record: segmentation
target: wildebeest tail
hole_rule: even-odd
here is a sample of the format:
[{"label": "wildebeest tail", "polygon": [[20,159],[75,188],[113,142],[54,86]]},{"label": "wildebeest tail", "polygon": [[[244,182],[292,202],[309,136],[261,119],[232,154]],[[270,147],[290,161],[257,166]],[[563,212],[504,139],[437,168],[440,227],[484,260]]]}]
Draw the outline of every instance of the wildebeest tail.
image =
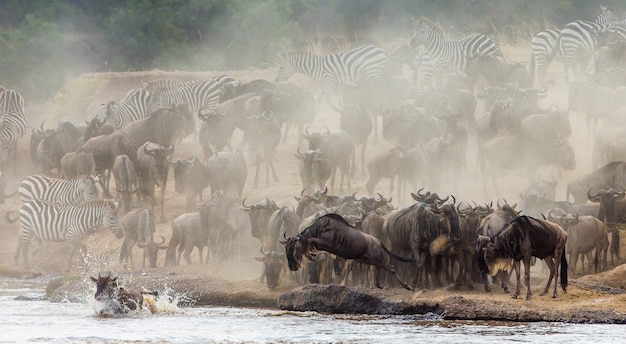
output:
[{"label": "wildebeest tail", "polygon": [[610,247],[611,253],[616,255],[618,259],[621,259],[620,254],[620,238],[619,229],[615,228],[612,232],[611,249]]},{"label": "wildebeest tail", "polygon": [[18,213],[15,211],[10,211],[5,214],[5,218],[7,222],[12,223],[16,222],[19,218],[19,213],[15,218],[11,218],[10,215],[13,213]]},{"label": "wildebeest tail", "polygon": [[561,257],[561,263],[560,280],[562,289],[565,293],[567,291],[568,279],[568,263],[567,261],[565,252],[562,252]]},{"label": "wildebeest tail", "polygon": [[416,262],[417,260],[413,258],[408,258],[400,256],[389,250],[381,243],[381,245],[383,248],[387,253],[390,256],[396,260],[403,262]]}]

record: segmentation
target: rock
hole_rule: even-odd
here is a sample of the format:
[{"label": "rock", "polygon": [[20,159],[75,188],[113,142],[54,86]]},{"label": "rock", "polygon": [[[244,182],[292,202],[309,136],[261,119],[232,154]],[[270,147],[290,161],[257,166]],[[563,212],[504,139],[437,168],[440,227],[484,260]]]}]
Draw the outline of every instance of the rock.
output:
[{"label": "rock", "polygon": [[411,304],[404,301],[399,301],[389,300],[379,295],[379,291],[372,291],[336,285],[319,285],[315,284],[296,288],[288,292],[281,294],[278,299],[278,307],[283,310],[300,311],[315,311],[323,313],[366,314],[424,314],[429,312],[441,314],[442,310],[438,306],[433,307],[428,305],[420,304]]}]

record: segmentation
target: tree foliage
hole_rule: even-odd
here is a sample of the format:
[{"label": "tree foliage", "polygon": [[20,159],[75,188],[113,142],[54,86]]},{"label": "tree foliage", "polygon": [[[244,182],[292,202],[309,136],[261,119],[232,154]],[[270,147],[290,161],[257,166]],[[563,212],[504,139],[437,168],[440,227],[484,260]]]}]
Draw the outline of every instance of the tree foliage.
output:
[{"label": "tree foliage", "polygon": [[[307,42],[341,36],[384,44],[390,41],[407,40],[411,33],[413,17],[428,17],[442,24],[443,28],[455,28],[458,32],[503,30],[507,27],[532,24],[534,28],[550,24],[560,26],[575,19],[588,19],[599,10],[600,2],[581,0],[444,0],[440,1],[422,0],[206,0],[5,0],[0,15],[0,84],[20,90],[29,97],[43,99],[55,93],[69,79],[86,72],[119,71],[154,69],[181,70],[228,70],[272,65],[278,50],[299,45],[285,45],[284,42]],[[623,4],[615,0],[604,2],[623,12]]]}]

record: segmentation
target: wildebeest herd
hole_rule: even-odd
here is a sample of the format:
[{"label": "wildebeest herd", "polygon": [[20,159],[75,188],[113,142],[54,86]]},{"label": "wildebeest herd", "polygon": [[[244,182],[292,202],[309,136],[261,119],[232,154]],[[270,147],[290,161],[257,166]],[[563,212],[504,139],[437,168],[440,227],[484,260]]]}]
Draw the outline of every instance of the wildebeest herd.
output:
[{"label": "wildebeest herd", "polygon": [[[156,268],[160,251],[166,266],[194,263],[191,254],[197,247],[200,263],[242,260],[241,242],[250,238],[258,240],[261,279],[271,290],[285,283],[337,283],[370,287],[438,288],[450,284],[473,289],[476,282],[491,290],[487,275],[495,275],[506,292],[511,268],[517,272],[516,298],[520,292],[520,262],[524,262],[528,300],[531,296],[529,271],[532,257],[542,259],[551,271],[545,294],[554,278],[566,290],[568,273],[606,270],[608,252],[613,266],[619,262],[619,226],[626,221],[625,152],[621,145],[626,94],[626,23],[615,16],[613,9],[604,6],[591,21],[574,21],[561,30],[548,29],[533,37],[530,66],[509,60],[492,34],[472,34],[457,40],[428,18],[416,19],[413,36],[401,48],[389,51],[370,44],[323,55],[305,51],[281,53],[274,81],[221,74],[194,80],[162,79],[145,81],[119,100],[106,99],[101,113],[80,124],[64,121],[54,129],[44,129],[44,122],[31,130],[29,150],[31,163],[39,172],[23,178],[18,191],[23,204],[19,210],[5,210],[9,222],[20,221],[22,233],[15,256],[16,264],[21,252],[25,265],[31,237],[50,242],[68,241],[72,245],[68,270],[75,250],[87,251],[80,239],[95,226],[104,225],[122,238],[119,262],[134,269],[132,247],[144,248],[143,267]],[[13,196],[2,176],[16,171],[15,148],[26,129],[23,101],[14,89],[0,92],[2,155],[0,201]],[[569,102],[559,107],[557,92],[545,78],[549,63],[560,58],[566,73],[555,75],[568,85]],[[165,222],[169,204],[164,201],[174,179],[174,197],[184,201],[184,212],[172,218],[169,239],[156,233],[156,224]],[[276,186],[289,187],[294,199],[275,199],[270,190]],[[509,204],[503,197],[524,182],[529,186],[517,192],[521,201]],[[589,122],[589,130],[576,138],[576,120]],[[570,139],[587,142],[592,149],[575,151]],[[588,154],[593,166],[580,173],[576,169]],[[290,159],[297,168],[290,172],[274,163]],[[567,188],[563,198],[557,198],[558,187]],[[301,177],[299,183],[287,180],[291,174]],[[296,127],[298,134],[289,136],[289,127]],[[466,192],[476,182],[480,191]],[[593,56],[593,74],[586,70]],[[587,34],[575,35],[589,26]]]}]

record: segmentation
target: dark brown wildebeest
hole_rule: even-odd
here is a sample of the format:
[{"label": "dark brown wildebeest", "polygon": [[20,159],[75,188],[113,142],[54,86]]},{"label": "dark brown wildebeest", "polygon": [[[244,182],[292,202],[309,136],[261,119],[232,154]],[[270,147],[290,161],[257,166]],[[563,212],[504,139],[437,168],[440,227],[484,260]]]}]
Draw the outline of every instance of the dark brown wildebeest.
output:
[{"label": "dark brown wildebeest", "polygon": [[270,219],[276,210],[280,210],[276,204],[275,201],[264,198],[263,200],[255,204],[249,206],[245,204],[246,198],[241,203],[241,209],[249,214],[251,226],[251,236],[260,240],[262,248],[272,251],[275,248],[278,237],[278,233],[270,233],[268,227]]},{"label": "dark brown wildebeest", "polygon": [[478,270],[475,263],[476,232],[480,226],[480,222],[484,217],[488,215],[490,211],[488,207],[478,206],[473,207],[466,203],[459,203],[456,208],[460,218],[460,228],[461,238],[458,244],[455,248],[455,254],[459,263],[459,272],[455,283],[455,287],[460,287],[464,282],[470,290],[474,290],[472,282],[478,278]]},{"label": "dark brown wildebeest", "polygon": [[315,249],[329,252],[345,259],[354,259],[358,262],[375,266],[377,270],[375,283],[378,288],[382,288],[381,281],[381,269],[392,273],[406,290],[412,289],[396,275],[395,269],[388,261],[388,256],[400,261],[414,261],[410,259],[401,257],[390,251],[374,236],[358,231],[347,222],[342,216],[335,214],[327,214],[315,220],[312,225],[305,229],[296,236],[289,237],[283,243],[286,247],[286,252],[290,271],[297,271],[302,265],[303,256],[313,260]]},{"label": "dark brown wildebeest", "polygon": [[141,146],[137,151],[137,162],[136,169],[139,182],[138,194],[144,201],[149,198],[153,209],[156,202],[155,191],[155,185],[160,187],[160,221],[163,222],[165,218],[164,213],[164,197],[169,169],[168,157],[174,153],[174,145],[170,143],[167,147],[159,144],[148,141]]},{"label": "dark brown wildebeest", "polygon": [[[114,313],[126,313],[131,310],[142,309],[145,301],[151,313],[154,314],[157,310],[154,301],[150,302],[146,302],[144,295],[158,296],[158,292],[154,291],[141,291],[134,289],[126,289],[119,286],[117,282],[118,276],[112,278],[110,273],[106,276],[102,276],[98,273],[98,278],[90,277],[92,281],[96,283],[96,291],[94,296],[96,300],[107,302],[110,310]],[[104,311],[108,309],[103,309]]]},{"label": "dark brown wildebeest", "polygon": [[156,268],[157,256],[159,250],[167,249],[167,246],[162,246],[165,241],[165,237],[161,236],[162,241],[158,243],[154,242],[154,234],[155,230],[154,217],[151,211],[145,207],[128,212],[125,216],[120,219],[124,232],[124,240],[121,247],[120,254],[120,263],[126,263],[129,259],[133,270],[134,264],[132,254],[132,248],[136,245],[144,250],[142,268],[145,268],[146,258],[150,268]]},{"label": "dark brown wildebeest", "polygon": [[174,169],[175,185],[175,193],[184,193],[186,204],[186,211],[189,212],[193,211],[194,202],[197,198],[199,202],[203,202],[203,192],[209,185],[211,177],[209,170],[194,154],[191,158],[181,160],[179,159],[174,161],[170,160],[170,163]]},{"label": "dark brown wildebeest", "polygon": [[[593,216],[580,216],[577,214],[556,215],[553,209],[548,212],[548,220],[558,224],[568,233],[568,239],[566,247],[566,254],[569,254],[569,261],[572,274],[575,276],[576,267],[579,255],[585,255],[589,256],[595,247],[595,255],[593,261],[595,273],[598,273],[602,266],[606,267],[607,261],[608,239],[604,223]],[[600,264],[600,255],[604,255]],[[585,272],[584,263],[581,271]],[[591,259],[589,259],[589,266],[591,263]]]},{"label": "dark brown wildebeest", "polygon": [[[517,204],[511,206],[506,201],[502,204],[498,201],[497,206],[498,208],[481,220],[480,224],[476,233],[477,236],[493,237],[511,221],[520,215],[516,210]],[[501,286],[506,293],[510,292],[507,283],[509,279],[508,272],[502,271],[496,276],[500,280]],[[482,274],[482,278],[485,290],[490,293],[491,289],[486,274]]]},{"label": "dark brown wildebeest", "polygon": [[477,257],[481,273],[487,273],[493,276],[501,269],[510,267],[512,259],[517,281],[516,292],[511,296],[516,299],[520,293],[520,260],[524,263],[525,273],[524,282],[527,287],[526,301],[531,299],[530,270],[531,258],[536,257],[544,260],[550,270],[550,275],[547,283],[541,295],[545,295],[548,291],[553,278],[555,279],[553,298],[557,297],[558,272],[560,267],[560,275],[562,291],[566,292],[568,283],[568,264],[566,258],[565,251],[568,235],[559,225],[546,221],[524,216],[519,216],[509,223],[506,227],[492,238],[482,236],[478,238]]},{"label": "dark brown wildebeest", "polygon": [[591,187],[587,192],[587,196],[589,200],[600,204],[599,210],[596,216],[599,220],[604,222],[606,226],[607,232],[611,232],[611,240],[610,249],[612,266],[615,266],[613,262],[614,256],[620,259],[620,236],[619,229],[614,225],[619,222],[623,222],[624,214],[623,207],[626,205],[621,201],[626,194],[626,189],[618,183],[617,187],[620,189],[615,189],[612,187],[608,189],[601,189],[597,192],[591,195]]}]

